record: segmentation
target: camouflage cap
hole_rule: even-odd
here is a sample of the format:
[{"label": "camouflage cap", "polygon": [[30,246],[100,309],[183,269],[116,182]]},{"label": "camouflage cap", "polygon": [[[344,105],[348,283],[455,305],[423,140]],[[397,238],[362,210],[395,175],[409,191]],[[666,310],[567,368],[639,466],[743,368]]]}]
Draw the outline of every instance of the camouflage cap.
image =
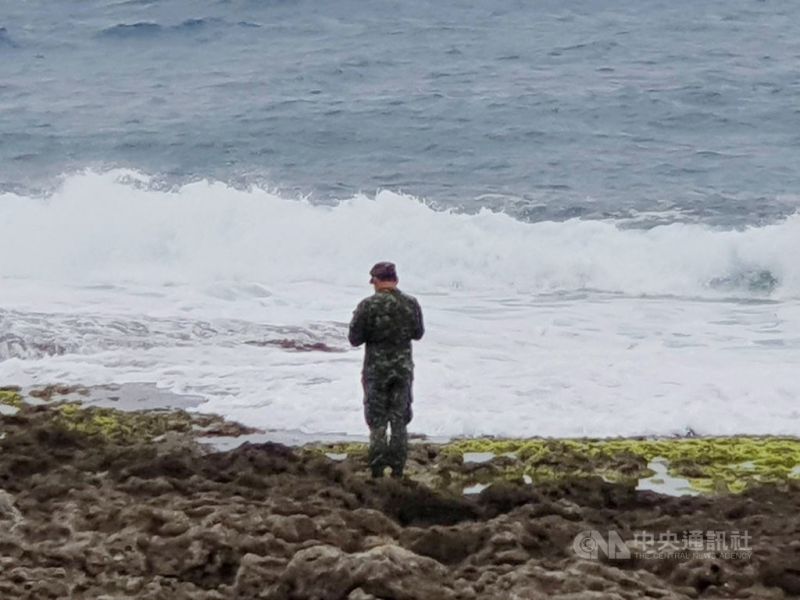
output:
[{"label": "camouflage cap", "polygon": [[370,271],[371,281],[375,279],[385,281],[398,280],[395,264],[391,262],[379,262],[374,265]]}]

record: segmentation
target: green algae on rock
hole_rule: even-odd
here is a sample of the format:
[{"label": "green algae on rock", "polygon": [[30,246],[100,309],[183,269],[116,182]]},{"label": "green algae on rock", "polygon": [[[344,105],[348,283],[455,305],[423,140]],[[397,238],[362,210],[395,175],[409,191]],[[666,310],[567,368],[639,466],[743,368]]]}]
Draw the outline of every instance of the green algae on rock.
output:
[{"label": "green algae on rock", "polygon": [[91,436],[120,442],[128,440],[135,441],[151,440],[170,431],[187,432],[192,430],[192,417],[188,413],[171,411],[126,412],[108,408],[85,407],[75,401],[57,405],[57,420],[68,429]]},{"label": "green algae on rock", "polygon": [[340,443],[322,444],[316,443],[306,444],[303,448],[304,451],[316,454],[344,454],[351,458],[359,458],[366,457],[368,450],[368,444],[361,442],[344,442]]},{"label": "green algae on rock", "polygon": [[207,436],[221,435],[236,436],[257,431],[232,422],[228,422],[216,415],[190,413],[180,410],[121,411],[117,409],[100,407],[87,407],[78,402],[67,402],[56,405],[57,414],[56,419],[66,429],[97,438],[121,443],[151,441],[170,432]]},{"label": "green algae on rock", "polygon": [[564,477],[586,477],[598,475],[608,480],[622,482],[652,475],[653,471],[647,467],[655,458],[663,459],[669,466],[669,475],[688,478],[692,488],[701,492],[740,492],[753,484],[764,483],[781,483],[798,477],[797,467],[800,463],[800,439],[793,438],[740,436],[719,438],[656,439],[558,440],[543,439],[515,440],[469,439],[455,441],[443,447],[443,451],[457,458],[468,452],[514,453],[520,464],[513,467],[514,471],[520,469],[535,480]]},{"label": "green algae on rock", "polygon": [[11,388],[7,387],[5,388],[0,388],[0,404],[16,408],[22,408],[23,400],[18,388]]},{"label": "green algae on rock", "polygon": [[[529,481],[538,483],[597,477],[606,481],[635,487],[639,481],[656,475],[651,467],[654,460],[666,465],[669,477],[686,479],[691,490],[702,493],[739,493],[751,486],[763,483],[784,484],[793,479],[800,479],[800,438],[742,436],[718,438],[632,439],[495,439],[477,438],[456,440],[446,444],[410,444],[407,472],[411,477],[436,487],[459,489],[466,485],[490,483],[494,481]],[[365,462],[367,446],[364,442],[308,445],[304,450],[313,453],[344,455],[356,465]],[[492,456],[491,460],[473,461],[464,459],[476,453],[485,456]]]}]

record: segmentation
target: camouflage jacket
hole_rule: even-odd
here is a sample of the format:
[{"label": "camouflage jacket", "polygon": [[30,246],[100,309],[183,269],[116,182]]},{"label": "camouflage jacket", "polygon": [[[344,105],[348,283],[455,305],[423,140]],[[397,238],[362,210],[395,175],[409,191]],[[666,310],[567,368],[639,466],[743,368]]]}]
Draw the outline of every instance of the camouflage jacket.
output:
[{"label": "camouflage jacket", "polygon": [[349,328],[349,341],[354,347],[366,343],[363,374],[365,378],[409,377],[413,372],[411,341],[420,339],[425,334],[421,309],[416,299],[397,290],[380,291],[361,301],[355,310]]}]

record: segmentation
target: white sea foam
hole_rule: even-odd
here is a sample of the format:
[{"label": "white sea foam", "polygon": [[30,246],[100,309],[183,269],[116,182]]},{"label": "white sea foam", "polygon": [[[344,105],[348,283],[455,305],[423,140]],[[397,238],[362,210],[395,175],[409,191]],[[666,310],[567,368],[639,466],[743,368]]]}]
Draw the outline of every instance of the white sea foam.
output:
[{"label": "white sea foam", "polygon": [[761,274],[772,276],[773,296],[800,296],[800,214],[771,226],[735,231],[715,230],[702,225],[674,224],[648,229],[620,229],[614,222],[582,221],[523,223],[501,213],[458,214],[433,210],[414,198],[384,191],[373,198],[358,196],[331,206],[321,206],[302,200],[287,199],[260,189],[240,191],[220,183],[198,182],[170,191],[147,190],[145,177],[137,173],[116,171],[104,174],[88,173],[67,178],[61,188],[43,201],[11,194],[0,195],[0,276],[77,282],[204,283],[223,281],[258,281],[270,286],[303,281],[337,285],[361,285],[365,267],[377,257],[394,258],[415,287],[427,290],[460,289],[468,293],[496,288],[527,294],[591,289],[630,294],[709,295],[764,292]]},{"label": "white sea foam", "polygon": [[[800,381],[795,377],[800,356],[800,216],[766,227],[727,232],[698,225],[676,224],[644,230],[618,228],[615,223],[581,221],[525,223],[488,211],[473,215],[434,211],[418,200],[389,192],[351,198],[331,207],[284,198],[263,190],[238,191],[219,183],[194,183],[169,192],[149,189],[146,177],[132,172],[73,175],[47,199],[0,195],[0,283],[0,382],[26,385],[59,382],[94,384],[148,381],[208,399],[203,408],[263,427],[330,433],[363,433],[358,375],[361,352],[346,345],[346,324],[353,306],[368,290],[365,273],[375,260],[396,260],[404,287],[421,298],[429,331],[418,347],[414,431],[438,435],[621,435],[682,433],[800,433]],[[339,352],[295,352],[276,344],[283,339],[322,343]]]}]

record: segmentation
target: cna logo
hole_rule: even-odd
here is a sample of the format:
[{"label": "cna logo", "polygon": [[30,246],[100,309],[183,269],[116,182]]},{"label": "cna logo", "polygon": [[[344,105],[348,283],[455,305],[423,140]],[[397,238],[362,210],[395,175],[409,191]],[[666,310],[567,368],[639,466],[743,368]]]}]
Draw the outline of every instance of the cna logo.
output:
[{"label": "cna logo", "polygon": [[602,555],[612,560],[623,560],[631,558],[631,551],[616,531],[610,530],[605,538],[600,532],[594,530],[586,530],[581,532],[574,538],[572,546],[575,553],[580,558],[596,560]]}]

